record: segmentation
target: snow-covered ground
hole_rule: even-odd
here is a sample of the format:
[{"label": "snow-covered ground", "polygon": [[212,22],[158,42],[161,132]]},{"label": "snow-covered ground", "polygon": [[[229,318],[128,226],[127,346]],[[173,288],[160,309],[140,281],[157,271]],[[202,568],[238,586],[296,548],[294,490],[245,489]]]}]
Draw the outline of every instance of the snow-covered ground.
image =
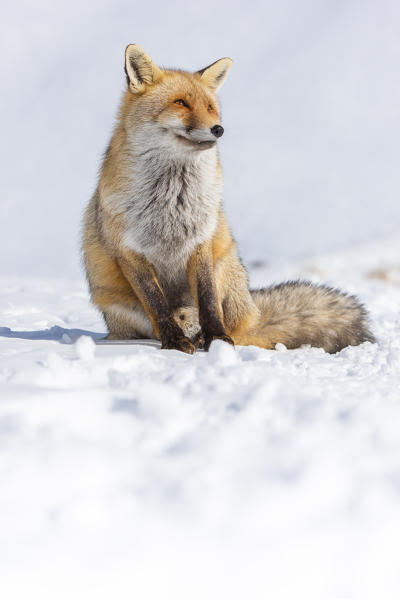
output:
[{"label": "snow-covered ground", "polygon": [[252,266],[251,279],[254,286],[299,276],[340,286],[358,294],[369,309],[378,343],[348,348],[333,356],[313,348],[273,351],[214,343],[209,352],[191,356],[146,345],[96,346],[91,339],[103,336],[105,328],[96,311],[90,306],[84,280],[2,279],[0,287],[0,592],[5,599],[17,597],[64,598],[118,597],[219,598],[391,599],[400,596],[400,498],[400,240],[389,240],[303,261]]},{"label": "snow-covered ground", "polygon": [[[397,599],[400,595],[400,313],[400,174],[398,156],[400,131],[399,0],[301,0],[218,1],[212,4],[155,0],[146,3],[123,0],[6,0],[2,5],[0,24],[1,129],[0,246],[0,598],[11,599],[171,598],[176,599]],[[139,43],[159,64],[196,70],[227,54],[235,63],[221,94],[225,133],[219,144],[225,179],[224,203],[254,287],[300,276],[340,286],[360,296],[370,311],[378,344],[345,349],[335,356],[313,348],[276,352],[214,344],[209,352],[190,356],[145,345],[95,346],[91,339],[104,336],[104,324],[90,303],[79,265],[79,231],[83,210],[94,188],[102,151],[107,146],[124,84],[123,51],[128,42]]]}]

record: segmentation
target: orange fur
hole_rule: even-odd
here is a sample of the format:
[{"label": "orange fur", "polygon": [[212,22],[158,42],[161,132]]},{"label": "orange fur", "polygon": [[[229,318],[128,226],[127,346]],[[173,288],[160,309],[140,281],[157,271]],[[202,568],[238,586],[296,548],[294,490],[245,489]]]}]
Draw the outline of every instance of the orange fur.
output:
[{"label": "orange fur", "polygon": [[[271,349],[279,342],[293,348],[305,343],[322,346],[328,351],[335,351],[345,345],[373,339],[366,326],[366,314],[356,300],[337,291],[304,283],[284,285],[258,292],[249,292],[246,272],[238,257],[236,246],[219,203],[222,171],[215,145],[215,127],[220,127],[219,105],[216,93],[231,66],[231,59],[224,58],[195,73],[160,69],[138,46],[132,45],[126,48],[126,70],[128,85],[123,97],[115,130],[105,155],[97,189],[86,211],[83,240],[83,251],[92,300],[104,315],[110,336],[116,338],[155,337],[161,339],[163,346],[193,353],[197,344],[204,342],[206,349],[214,338],[245,345],[252,344]],[[157,215],[152,221],[139,219],[155,206],[153,195],[159,203],[160,219],[168,217],[169,204],[157,195],[160,189],[169,195],[174,184],[177,188],[173,208],[176,212],[176,225],[159,252],[151,253],[158,242]],[[199,194],[183,214],[184,199],[179,196],[181,187],[193,195],[193,181],[197,182]],[[191,183],[187,182],[186,156],[196,156],[198,151],[208,153],[209,158],[200,162],[191,158]],[[138,222],[131,218],[132,207],[142,200],[146,192],[150,199],[137,214]],[[208,198],[210,209],[199,213],[198,221],[190,221],[190,212],[197,209]],[[195,231],[197,226],[204,228],[196,233],[201,240],[193,244],[188,232],[191,226]],[[141,161],[148,152],[154,164]],[[180,249],[181,253],[174,263],[171,256]],[[201,177],[197,180],[200,164],[204,164]],[[182,240],[187,235],[187,249]],[[204,239],[203,229],[209,231]],[[172,241],[177,236],[176,248]]]}]

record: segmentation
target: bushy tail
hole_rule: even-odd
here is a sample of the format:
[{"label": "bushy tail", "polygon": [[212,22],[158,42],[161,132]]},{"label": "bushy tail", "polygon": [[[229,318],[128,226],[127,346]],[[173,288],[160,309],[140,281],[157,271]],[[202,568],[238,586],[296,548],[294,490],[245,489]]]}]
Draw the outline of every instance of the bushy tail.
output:
[{"label": "bushy tail", "polygon": [[334,353],[349,345],[357,345],[366,341],[375,342],[374,338],[368,327],[367,312],[357,299],[338,290],[322,285],[299,281],[292,281],[263,289],[251,291],[253,299],[261,313],[259,321],[249,332],[245,339],[238,339],[237,343],[248,344],[253,343],[268,348],[274,348],[277,343],[282,343],[288,348],[295,348],[305,344],[323,348],[327,352]]}]

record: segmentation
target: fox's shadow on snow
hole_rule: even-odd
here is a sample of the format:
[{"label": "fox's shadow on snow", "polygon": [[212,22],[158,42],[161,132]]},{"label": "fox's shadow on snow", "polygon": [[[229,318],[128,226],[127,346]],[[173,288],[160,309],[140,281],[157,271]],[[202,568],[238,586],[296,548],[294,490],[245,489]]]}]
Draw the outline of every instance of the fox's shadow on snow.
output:
[{"label": "fox's shadow on snow", "polygon": [[68,329],[58,326],[54,326],[48,329],[32,331],[14,331],[7,327],[0,327],[0,337],[9,338],[33,340],[46,340],[57,341],[61,343],[73,343],[80,337],[84,335],[90,337],[95,341],[103,339],[106,335],[106,333],[100,333],[79,329]]},{"label": "fox's shadow on snow", "polygon": [[0,327],[0,338],[9,338],[42,341],[56,341],[62,344],[73,344],[82,336],[90,336],[97,345],[105,345],[109,346],[122,345],[141,345],[159,348],[161,344],[157,339],[134,339],[112,340],[106,339],[106,333],[100,333],[79,329],[68,329],[58,326],[54,326],[48,329],[32,331],[13,331],[7,327]]}]

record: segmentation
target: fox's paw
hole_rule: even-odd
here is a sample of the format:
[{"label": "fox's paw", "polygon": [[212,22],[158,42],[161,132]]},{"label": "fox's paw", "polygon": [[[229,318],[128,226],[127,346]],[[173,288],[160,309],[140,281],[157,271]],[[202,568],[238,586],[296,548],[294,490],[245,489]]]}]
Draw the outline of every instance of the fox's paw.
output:
[{"label": "fox's paw", "polygon": [[175,349],[181,351],[185,353],[191,354],[195,353],[196,349],[195,345],[185,336],[177,338],[171,338],[163,341],[161,349]]},{"label": "fox's paw", "polygon": [[186,337],[181,329],[172,318],[171,319],[167,319],[160,324],[161,349],[175,349],[192,355],[196,349],[194,345],[187,336]]},{"label": "fox's paw", "polygon": [[232,338],[225,334],[220,334],[222,335],[207,335],[205,336],[204,347],[205,351],[208,351],[212,341],[217,340],[221,340],[228,343],[232,345],[234,345],[234,340],[233,342]]},{"label": "fox's paw", "polygon": [[195,336],[191,338],[192,343],[195,345],[196,350],[199,349],[203,349],[205,343],[204,336],[201,330],[195,335]]}]

